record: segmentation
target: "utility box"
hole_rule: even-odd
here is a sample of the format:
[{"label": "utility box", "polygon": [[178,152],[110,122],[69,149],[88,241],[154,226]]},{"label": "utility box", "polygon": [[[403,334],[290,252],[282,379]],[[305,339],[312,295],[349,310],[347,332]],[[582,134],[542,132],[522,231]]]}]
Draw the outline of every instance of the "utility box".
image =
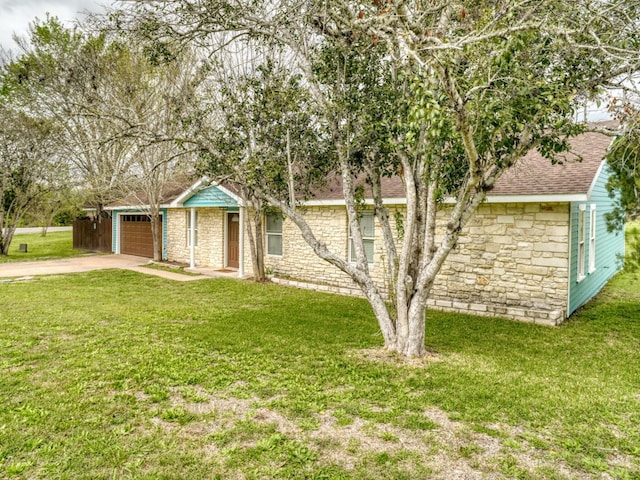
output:
[{"label": "utility box", "polygon": [[28,249],[27,244],[23,243],[24,244],[19,244],[19,252],[22,253],[27,253],[28,251]]}]

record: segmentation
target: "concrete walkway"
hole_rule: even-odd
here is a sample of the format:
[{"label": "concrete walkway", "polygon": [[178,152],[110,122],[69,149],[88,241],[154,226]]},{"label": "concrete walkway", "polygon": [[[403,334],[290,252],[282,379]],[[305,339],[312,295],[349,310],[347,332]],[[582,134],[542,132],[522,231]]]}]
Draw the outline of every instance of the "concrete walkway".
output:
[{"label": "concrete walkway", "polygon": [[221,272],[211,269],[196,269],[196,273],[202,274],[194,276],[152,268],[143,267],[150,259],[136,256],[107,254],[105,255],[90,255],[74,257],[64,259],[6,263],[0,264],[0,279],[20,277],[19,278],[47,275],[77,273],[106,269],[125,269],[177,281],[192,281],[205,279],[213,277],[222,277],[237,278],[237,272]]}]

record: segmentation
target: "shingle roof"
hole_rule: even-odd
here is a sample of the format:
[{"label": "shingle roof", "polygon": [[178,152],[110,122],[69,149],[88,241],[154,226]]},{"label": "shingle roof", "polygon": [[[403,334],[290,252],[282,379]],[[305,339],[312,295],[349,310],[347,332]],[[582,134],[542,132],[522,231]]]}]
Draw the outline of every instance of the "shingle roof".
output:
[{"label": "shingle roof", "polygon": [[[571,152],[562,155],[563,163],[554,165],[535,150],[530,152],[499,178],[488,196],[544,195],[587,194],[610,145],[612,138],[603,134],[590,132],[575,137],[570,140]],[[342,180],[340,175],[336,175],[329,180],[328,184],[317,191],[314,200],[342,200]],[[399,177],[383,178],[383,197],[388,198],[404,198],[405,194],[402,182]],[[364,185],[364,177],[360,177],[355,180],[356,185]],[[370,190],[365,187],[365,195],[370,198]]]},{"label": "shingle roof", "polygon": [[611,137],[598,133],[589,132],[575,137],[570,141],[572,148],[571,152],[563,155],[563,163],[554,165],[536,151],[531,151],[521,159],[498,180],[488,195],[548,195],[583,194],[587,193],[612,141]]},{"label": "shingle roof", "polygon": [[[575,137],[570,140],[572,151],[564,155],[562,164],[552,165],[551,161],[543,157],[536,151],[531,151],[503,175],[488,194],[490,196],[524,196],[549,195],[587,194],[597,172],[612,141],[611,137],[599,133],[589,132]],[[327,184],[316,191],[312,200],[342,200],[342,177],[336,173],[328,179]],[[169,204],[195,183],[193,178],[184,178],[167,183],[162,199],[162,204]],[[383,196],[388,199],[393,198],[404,198],[405,194],[401,179],[395,176],[383,178]],[[144,194],[130,195],[110,205],[111,208],[140,205],[146,201]],[[365,186],[365,196],[371,197],[370,189],[366,187],[363,175],[355,180],[355,184]],[[237,195],[237,187],[231,184],[224,184],[225,188]],[[614,126],[608,122],[606,126]]]},{"label": "shingle roof", "polygon": [[[161,196],[160,204],[168,204],[177,198],[188,188],[194,183],[194,179],[190,177],[188,178],[181,178],[170,181],[165,184]],[[140,206],[148,204],[147,196],[144,192],[140,192],[132,193],[121,199],[110,204],[109,208]]]}]

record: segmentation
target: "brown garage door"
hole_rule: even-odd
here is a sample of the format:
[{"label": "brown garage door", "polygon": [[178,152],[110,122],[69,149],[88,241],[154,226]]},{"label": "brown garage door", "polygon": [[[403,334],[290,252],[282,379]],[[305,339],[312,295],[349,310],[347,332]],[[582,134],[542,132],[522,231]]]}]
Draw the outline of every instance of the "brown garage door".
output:
[{"label": "brown garage door", "polygon": [[153,245],[151,225],[149,216],[143,215],[123,215],[121,218],[121,240],[120,253],[125,254],[134,255],[153,258]]}]

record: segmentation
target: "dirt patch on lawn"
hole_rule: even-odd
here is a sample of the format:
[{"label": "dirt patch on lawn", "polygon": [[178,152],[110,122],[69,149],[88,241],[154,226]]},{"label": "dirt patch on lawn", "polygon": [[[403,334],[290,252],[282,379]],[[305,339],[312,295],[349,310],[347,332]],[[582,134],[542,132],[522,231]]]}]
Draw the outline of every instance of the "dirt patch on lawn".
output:
[{"label": "dirt patch on lawn", "polygon": [[371,362],[378,362],[407,367],[421,368],[432,363],[442,361],[441,355],[434,351],[428,351],[424,357],[416,358],[407,358],[382,348],[371,348],[369,349],[363,349],[353,350],[349,352],[350,356],[359,358]]},{"label": "dirt patch on lawn", "polygon": [[[317,453],[318,463],[329,465],[339,465],[348,470],[361,469],[365,460],[381,453],[396,455],[405,474],[430,470],[429,478],[437,480],[462,479],[511,479],[516,471],[546,478],[544,472],[554,471],[557,478],[586,480],[594,478],[586,473],[572,468],[546,451],[534,448],[523,437],[524,429],[502,425],[486,425],[490,434],[473,431],[468,425],[451,420],[445,412],[436,408],[428,408],[422,414],[435,425],[431,430],[417,430],[355,418],[348,424],[339,421],[331,410],[317,414],[317,429],[303,428],[284,414],[265,406],[265,400],[254,398],[246,399],[209,395],[202,389],[197,389],[197,395],[205,401],[193,402],[181,395],[179,390],[173,390],[170,395],[171,403],[191,414],[203,417],[185,425],[179,425],[156,418],[153,425],[175,432],[182,428],[182,435],[206,437],[232,430],[240,422],[253,422],[258,426],[269,426],[269,432],[277,432],[308,447]],[[211,441],[203,449],[203,455],[219,456],[222,449],[252,448],[261,440],[260,427],[253,437],[230,438],[223,448]]]}]

